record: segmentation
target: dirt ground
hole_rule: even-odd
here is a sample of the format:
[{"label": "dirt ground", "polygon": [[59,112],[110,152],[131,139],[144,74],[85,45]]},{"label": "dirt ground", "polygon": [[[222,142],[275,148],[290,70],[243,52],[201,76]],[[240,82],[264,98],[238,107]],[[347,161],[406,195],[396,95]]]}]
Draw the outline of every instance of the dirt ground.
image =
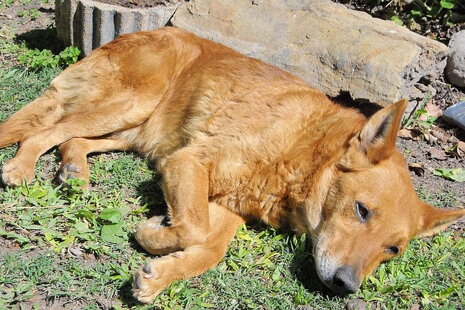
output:
[{"label": "dirt ground", "polygon": [[[14,1],[10,6],[1,6],[0,9],[0,35],[3,36],[11,34],[23,35],[33,31],[44,30],[54,27],[54,4],[52,0],[46,1],[26,1],[22,2],[18,1]],[[32,9],[34,9],[38,11],[40,15],[36,18],[21,17],[22,12],[27,12]],[[0,1],[0,5],[4,2],[5,1]]]}]

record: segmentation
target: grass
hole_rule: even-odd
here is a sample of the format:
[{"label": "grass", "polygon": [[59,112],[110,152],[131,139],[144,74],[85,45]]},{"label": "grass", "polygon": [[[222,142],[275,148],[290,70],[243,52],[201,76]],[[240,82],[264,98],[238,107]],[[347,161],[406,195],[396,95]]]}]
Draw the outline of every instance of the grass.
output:
[{"label": "grass", "polygon": [[[465,291],[465,234],[454,231],[443,233],[433,238],[414,240],[404,256],[384,264],[364,282],[357,294],[343,298],[331,294],[317,279],[306,238],[260,226],[240,228],[225,258],[217,267],[194,279],[175,282],[149,306],[137,304],[130,292],[132,275],[148,257],[133,240],[132,231],[136,224],[151,214],[162,212],[165,208],[160,190],[150,168],[144,160],[131,153],[99,154],[90,157],[92,190],[88,192],[81,192],[75,183],[68,187],[57,186],[51,182],[60,159],[56,151],[51,151],[42,157],[38,165],[35,183],[21,187],[0,189],[0,309],[21,308],[28,309],[72,306],[83,309],[282,309],[295,309],[307,305],[313,309],[343,309],[352,298],[366,301],[368,309],[409,309],[414,305],[420,305],[422,309],[464,309]],[[60,72],[61,68],[45,68],[34,71],[11,62],[0,65],[0,121],[4,119],[22,106],[40,95],[52,78]],[[451,192],[431,196],[424,188],[419,194],[431,203],[454,205],[456,193]],[[15,147],[0,150],[0,161],[3,162],[14,155]],[[15,55],[13,43],[3,42],[0,52]]]}]

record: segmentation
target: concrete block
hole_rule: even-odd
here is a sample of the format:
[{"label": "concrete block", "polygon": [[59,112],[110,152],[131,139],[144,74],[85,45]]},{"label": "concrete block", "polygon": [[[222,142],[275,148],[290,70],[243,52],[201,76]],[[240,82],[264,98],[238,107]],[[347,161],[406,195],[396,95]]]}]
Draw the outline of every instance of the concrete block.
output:
[{"label": "concrete block", "polygon": [[151,30],[165,26],[172,16],[177,8],[181,4],[165,7],[141,8],[131,9],[119,6],[106,4],[90,0],[55,0],[55,12],[58,37],[67,45],[73,45],[78,47],[83,53],[83,55],[88,55],[94,49],[109,42],[121,34],[138,31]]}]

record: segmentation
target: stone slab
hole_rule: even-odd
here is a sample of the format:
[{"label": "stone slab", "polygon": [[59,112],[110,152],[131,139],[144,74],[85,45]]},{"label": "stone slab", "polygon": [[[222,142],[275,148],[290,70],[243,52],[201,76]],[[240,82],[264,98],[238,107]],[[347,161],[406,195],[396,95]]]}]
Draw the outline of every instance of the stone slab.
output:
[{"label": "stone slab", "polygon": [[245,54],[278,66],[300,77],[332,97],[348,92],[353,99],[367,100],[384,106],[401,98],[412,98],[418,95],[417,83],[426,75],[431,80],[443,72],[448,49],[445,45],[418,35],[392,22],[374,18],[363,12],[349,10],[342,5],[324,0],[303,0],[299,1],[281,0],[255,1],[249,0],[193,0],[176,10],[171,22],[174,26],[185,29],[233,48]]},{"label": "stone slab", "polygon": [[443,116],[444,120],[451,124],[459,127],[463,130],[465,131],[465,102],[459,102],[449,107],[444,111]]}]

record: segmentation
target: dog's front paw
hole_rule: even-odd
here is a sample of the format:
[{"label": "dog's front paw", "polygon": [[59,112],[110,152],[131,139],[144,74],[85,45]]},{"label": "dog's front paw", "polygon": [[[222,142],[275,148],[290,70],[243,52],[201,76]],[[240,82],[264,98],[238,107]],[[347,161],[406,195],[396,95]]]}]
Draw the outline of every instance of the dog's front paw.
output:
[{"label": "dog's front paw", "polygon": [[169,269],[163,268],[163,264],[167,257],[163,257],[161,258],[152,260],[146,263],[134,276],[133,287],[132,291],[135,298],[139,301],[143,303],[149,303],[153,301],[157,295],[171,283],[171,280],[167,277],[165,273],[169,272]]},{"label": "dog's front paw", "polygon": [[1,171],[1,177],[4,184],[10,186],[20,186],[23,182],[30,183],[34,177],[34,167],[30,167],[21,161],[14,158],[4,164]]}]

